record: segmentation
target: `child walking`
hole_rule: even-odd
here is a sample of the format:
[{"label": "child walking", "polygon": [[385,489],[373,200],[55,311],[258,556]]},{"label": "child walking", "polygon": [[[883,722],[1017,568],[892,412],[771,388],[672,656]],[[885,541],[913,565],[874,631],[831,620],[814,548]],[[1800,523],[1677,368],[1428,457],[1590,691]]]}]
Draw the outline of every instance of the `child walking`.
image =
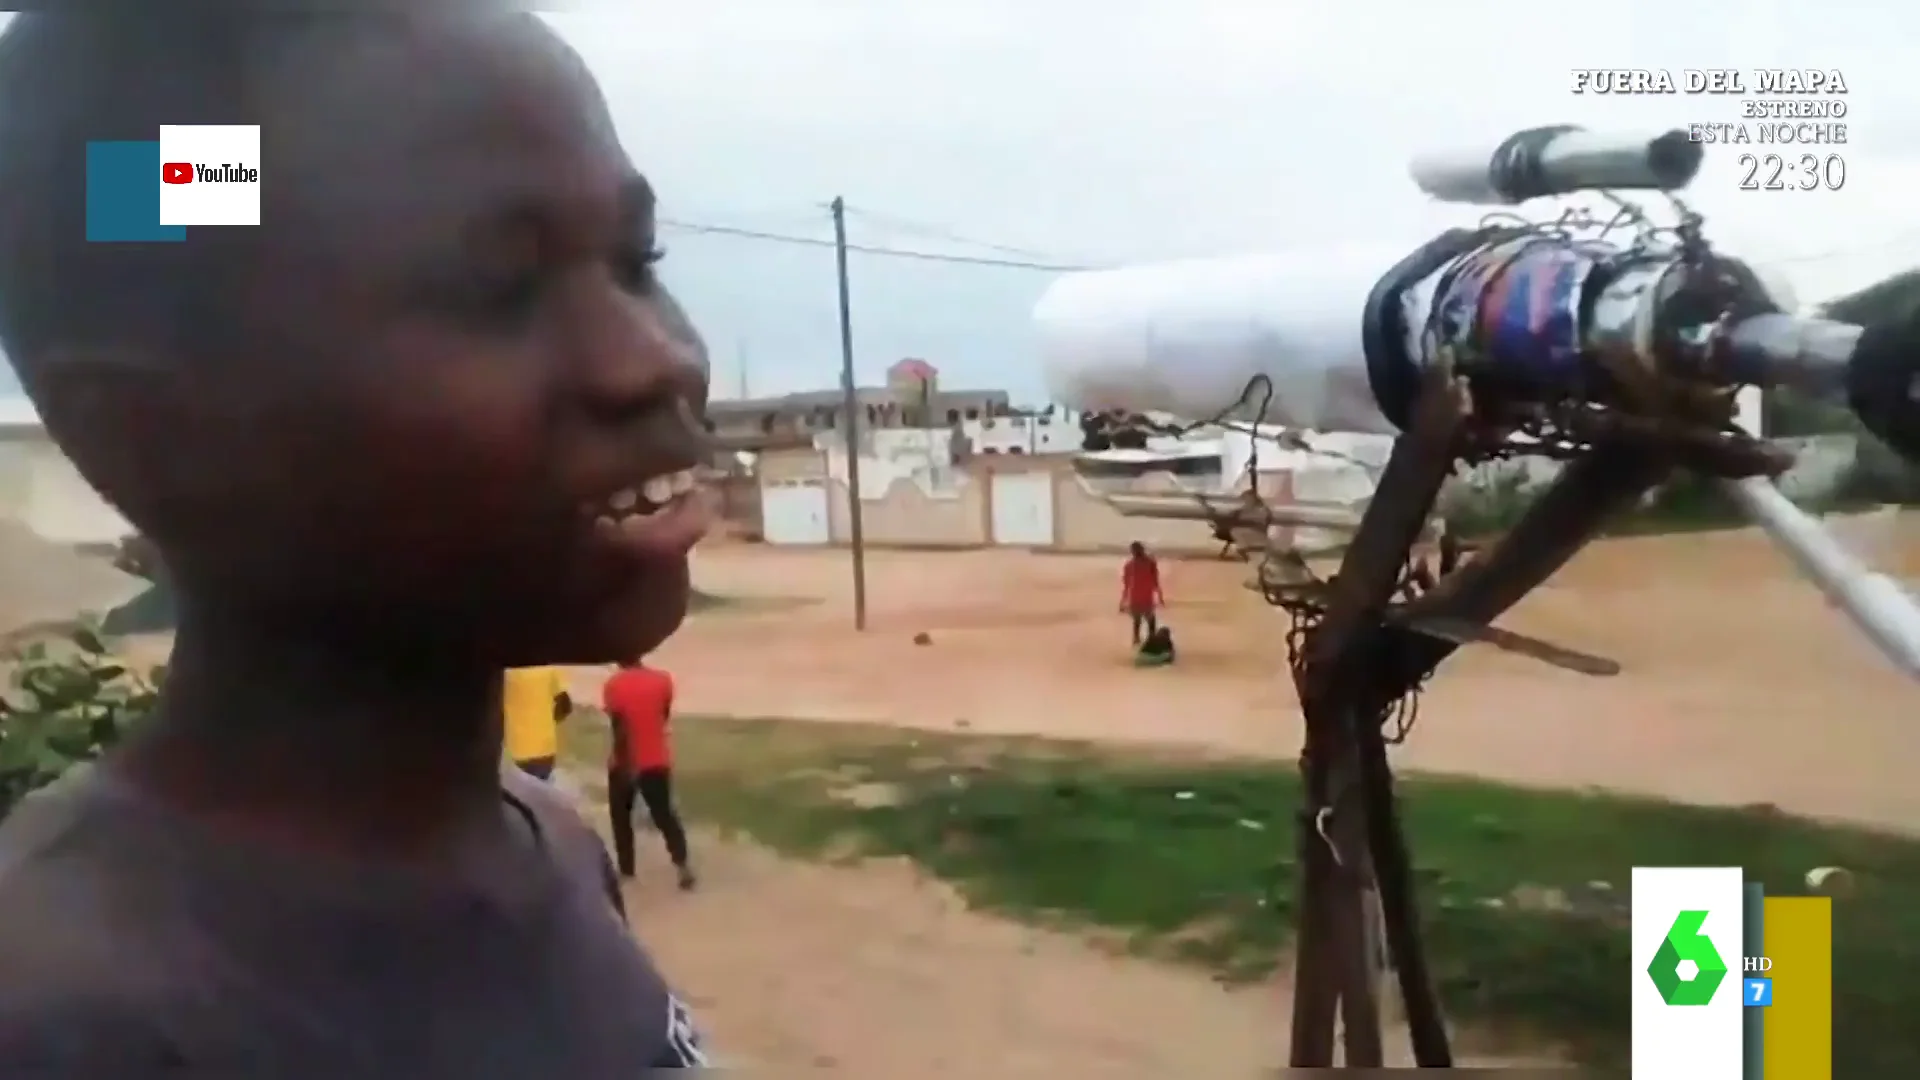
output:
[{"label": "child walking", "polygon": [[1157,563],[1141,542],[1136,541],[1130,544],[1130,556],[1122,568],[1120,611],[1130,616],[1132,627],[1132,644],[1137,648],[1158,629],[1157,611],[1164,603]]},{"label": "child walking", "polygon": [[609,813],[618,873],[629,880],[635,875],[636,859],[633,815],[636,795],[663,840],[683,891],[695,886],[685,831],[673,804],[671,743],[669,731],[674,691],[671,675],[638,660],[623,666],[610,677],[603,690],[603,704],[612,724],[613,741],[608,764]]}]

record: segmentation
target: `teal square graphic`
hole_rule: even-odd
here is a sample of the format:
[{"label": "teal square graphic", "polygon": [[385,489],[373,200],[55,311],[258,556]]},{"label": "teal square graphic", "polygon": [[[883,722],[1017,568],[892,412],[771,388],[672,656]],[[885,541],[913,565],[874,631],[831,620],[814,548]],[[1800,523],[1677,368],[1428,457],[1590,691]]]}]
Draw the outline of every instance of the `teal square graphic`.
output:
[{"label": "teal square graphic", "polygon": [[159,223],[160,146],[158,142],[98,141],[86,145],[86,239],[90,242],[178,242],[186,240],[186,226],[166,226]]}]

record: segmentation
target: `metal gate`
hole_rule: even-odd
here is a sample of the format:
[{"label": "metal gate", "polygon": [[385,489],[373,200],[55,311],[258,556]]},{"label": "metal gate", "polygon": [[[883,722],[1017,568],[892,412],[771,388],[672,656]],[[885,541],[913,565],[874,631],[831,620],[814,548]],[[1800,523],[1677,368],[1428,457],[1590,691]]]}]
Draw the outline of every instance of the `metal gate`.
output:
[{"label": "metal gate", "polygon": [[825,545],[831,540],[828,494],[826,485],[819,481],[782,482],[763,485],[761,503],[763,537],[767,543],[779,545]]},{"label": "metal gate", "polygon": [[1049,472],[997,473],[991,477],[991,522],[993,542],[1001,545],[1038,547],[1051,546],[1055,539],[1053,508],[1053,478]]}]

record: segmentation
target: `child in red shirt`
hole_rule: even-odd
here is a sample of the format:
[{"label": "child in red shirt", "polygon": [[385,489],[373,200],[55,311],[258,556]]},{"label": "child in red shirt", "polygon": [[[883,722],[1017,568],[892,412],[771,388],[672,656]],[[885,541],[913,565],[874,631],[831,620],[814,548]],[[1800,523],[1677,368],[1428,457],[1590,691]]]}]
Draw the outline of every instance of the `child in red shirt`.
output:
[{"label": "child in red shirt", "polygon": [[1133,644],[1137,647],[1158,629],[1156,610],[1165,603],[1161,587],[1157,563],[1147,552],[1143,544],[1137,541],[1130,544],[1130,557],[1123,566],[1120,610],[1131,617]]},{"label": "child in red shirt", "polygon": [[684,891],[695,887],[685,832],[673,805],[671,786],[671,751],[668,730],[674,691],[671,675],[637,660],[615,671],[603,688],[603,705],[612,723],[613,743],[608,764],[609,806],[617,867],[622,877],[631,878],[635,872],[635,843],[632,816],[636,794],[664,841]]}]

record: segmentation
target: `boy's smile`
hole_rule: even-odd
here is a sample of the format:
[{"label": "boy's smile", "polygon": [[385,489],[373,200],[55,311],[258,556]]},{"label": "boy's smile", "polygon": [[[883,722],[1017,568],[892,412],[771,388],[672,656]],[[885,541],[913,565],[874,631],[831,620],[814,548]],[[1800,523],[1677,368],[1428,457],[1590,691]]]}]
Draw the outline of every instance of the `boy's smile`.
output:
[{"label": "boy's smile", "polygon": [[363,78],[397,104],[387,121],[339,149],[366,162],[408,163],[385,174],[375,190],[342,190],[334,172],[310,196],[352,248],[330,322],[357,340],[340,351],[364,358],[347,422],[360,426],[358,470],[378,509],[401,520],[381,547],[410,546],[391,579],[465,590],[472,602],[455,605],[485,626],[502,663],[597,662],[648,652],[679,625],[688,599],[687,552],[710,525],[712,500],[691,479],[707,455],[698,413],[705,403],[705,375],[662,317],[654,271],[655,193],[629,162],[590,80],[570,55],[504,32],[498,39],[476,34],[454,48],[444,36],[373,49]]},{"label": "boy's smile", "polygon": [[657,474],[635,486],[623,488],[602,501],[583,504],[581,513],[590,523],[595,540],[637,559],[674,557],[683,554],[706,526],[703,493],[696,469],[688,468],[671,473]]}]

